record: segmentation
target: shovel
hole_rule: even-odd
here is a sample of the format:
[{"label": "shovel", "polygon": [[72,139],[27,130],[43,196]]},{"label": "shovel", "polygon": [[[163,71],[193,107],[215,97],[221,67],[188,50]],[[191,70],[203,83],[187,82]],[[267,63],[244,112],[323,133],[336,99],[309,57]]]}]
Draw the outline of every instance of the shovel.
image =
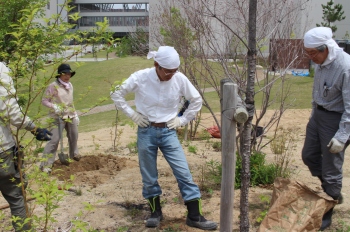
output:
[{"label": "shovel", "polygon": [[59,153],[58,152],[59,159],[61,163],[61,164],[66,165],[68,166],[69,164],[68,158],[68,154],[66,154],[62,151],[64,150],[63,147],[63,139],[62,132],[63,128],[61,128],[62,124],[62,120],[63,119],[59,118],[58,128],[59,132],[60,145],[60,149],[61,149]]}]

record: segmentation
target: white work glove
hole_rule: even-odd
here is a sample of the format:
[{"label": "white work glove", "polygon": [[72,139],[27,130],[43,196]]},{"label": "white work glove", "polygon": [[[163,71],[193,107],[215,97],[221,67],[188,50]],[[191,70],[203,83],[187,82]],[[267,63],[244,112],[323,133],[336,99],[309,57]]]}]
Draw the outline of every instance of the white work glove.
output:
[{"label": "white work glove", "polygon": [[341,152],[344,148],[344,146],[345,144],[341,142],[334,138],[333,137],[327,146],[327,147],[331,148],[328,150],[332,153],[337,153]]},{"label": "white work glove", "polygon": [[179,117],[176,117],[172,119],[167,122],[167,127],[170,129],[175,129],[181,126],[181,121]]},{"label": "white work glove", "polygon": [[62,114],[62,110],[61,107],[57,106],[59,105],[53,104],[53,107],[55,114],[59,115]]},{"label": "white work glove", "polygon": [[79,126],[80,122],[80,120],[77,114],[76,114],[74,118],[76,125]]},{"label": "white work glove", "polygon": [[143,127],[147,127],[149,125],[149,121],[148,121],[147,117],[137,112],[134,112],[132,116],[131,117],[131,118],[138,126]]}]

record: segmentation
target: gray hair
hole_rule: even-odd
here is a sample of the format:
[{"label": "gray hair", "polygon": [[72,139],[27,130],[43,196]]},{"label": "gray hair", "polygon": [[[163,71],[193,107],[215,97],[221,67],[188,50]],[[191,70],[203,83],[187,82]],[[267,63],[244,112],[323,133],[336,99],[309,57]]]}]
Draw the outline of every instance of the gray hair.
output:
[{"label": "gray hair", "polygon": [[328,47],[324,44],[315,48],[320,52],[326,51],[324,50]]}]

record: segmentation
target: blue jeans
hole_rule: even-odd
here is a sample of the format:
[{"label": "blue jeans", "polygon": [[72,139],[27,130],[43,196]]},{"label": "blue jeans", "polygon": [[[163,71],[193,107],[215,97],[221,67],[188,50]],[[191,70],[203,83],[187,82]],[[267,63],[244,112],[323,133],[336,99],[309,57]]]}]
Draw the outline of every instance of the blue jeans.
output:
[{"label": "blue jeans", "polygon": [[143,188],[142,193],[144,198],[148,199],[162,194],[161,188],[158,182],[157,157],[157,152],[159,148],[172,169],[174,175],[177,180],[182,197],[185,202],[193,199],[197,199],[201,197],[200,191],[197,185],[193,181],[184,152],[176,134],[176,130],[171,130],[167,128],[161,128],[150,126],[145,128],[139,127],[137,134],[138,138],[137,142],[140,171],[142,176]]}]

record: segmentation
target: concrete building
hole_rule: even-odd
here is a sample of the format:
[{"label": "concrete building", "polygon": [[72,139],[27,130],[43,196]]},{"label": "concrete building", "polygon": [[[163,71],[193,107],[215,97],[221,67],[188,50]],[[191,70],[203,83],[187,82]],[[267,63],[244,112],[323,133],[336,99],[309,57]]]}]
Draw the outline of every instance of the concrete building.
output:
[{"label": "concrete building", "polygon": [[[127,33],[135,31],[137,27],[142,28],[146,31],[148,31],[149,21],[149,0],[105,0],[101,1],[97,0],[73,0],[71,4],[74,7],[71,13],[79,12],[81,18],[76,22],[71,21],[67,17],[67,21],[77,25],[72,29],[84,31],[95,27],[95,22],[102,22],[106,18],[109,22],[109,29],[113,32],[115,37],[124,37]],[[62,4],[63,0],[51,0],[48,4],[47,14],[54,14],[60,12],[61,8],[58,4]],[[65,11],[63,17],[67,16]]]},{"label": "concrete building", "polygon": [[[135,31],[137,27],[141,27],[146,31],[150,31],[158,28],[157,21],[153,19],[158,12],[157,6],[160,2],[167,1],[177,3],[173,0],[102,0],[73,0],[72,4],[76,8],[71,12],[79,12],[81,18],[76,22],[71,22],[76,24],[75,29],[84,30],[88,30],[95,26],[95,22],[100,22],[106,17],[109,21],[111,31],[115,32],[115,36],[120,37],[125,36],[127,33]],[[328,0],[288,0],[297,4],[302,3],[297,10],[299,15],[298,22],[294,23],[298,26],[294,30],[296,38],[302,38],[305,31],[316,26],[316,23],[321,23],[323,14],[321,4],[327,4]],[[346,19],[335,23],[339,29],[335,32],[335,39],[343,39],[347,31],[350,33],[350,1],[346,0],[334,0],[335,4],[342,4],[345,12]],[[60,5],[65,0],[51,0],[47,6],[47,14],[55,14],[61,11]],[[211,2],[216,2],[216,6],[232,6],[232,1],[224,0],[211,0]],[[226,14],[233,15],[234,8],[224,7]],[[264,5],[270,3],[272,8],[275,0],[264,1]],[[156,44],[154,39],[150,34],[150,46]],[[224,32],[225,28],[218,24],[220,34]],[[63,16],[66,17],[66,13],[63,12]]]}]

